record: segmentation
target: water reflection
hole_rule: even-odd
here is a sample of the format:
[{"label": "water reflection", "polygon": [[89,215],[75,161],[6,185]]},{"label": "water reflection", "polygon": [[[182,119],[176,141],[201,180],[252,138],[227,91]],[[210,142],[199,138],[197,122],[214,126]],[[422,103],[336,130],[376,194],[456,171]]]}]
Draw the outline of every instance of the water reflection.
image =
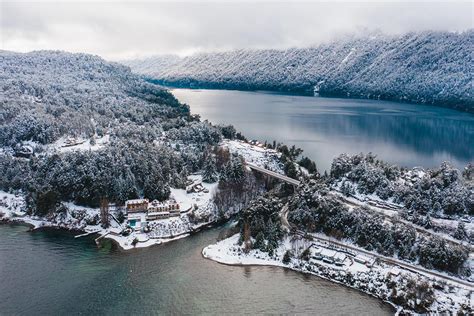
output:
[{"label": "water reflection", "polygon": [[373,152],[383,159],[391,162],[410,167],[415,166],[434,167],[446,159],[458,167],[463,167],[474,158],[474,115],[443,108],[381,101],[292,96],[270,93],[215,90],[200,90],[176,89],[172,91],[180,101],[190,104],[192,112],[198,114],[214,123],[232,124],[249,137],[269,141],[274,139],[299,146],[305,150],[305,154],[316,160],[319,167],[323,169],[329,168],[332,158],[343,152],[353,153],[364,152]]},{"label": "water reflection", "polygon": [[359,292],[316,277],[274,267],[252,266],[243,267],[222,265],[202,258],[201,251],[204,246],[216,241],[220,229],[209,230],[165,245],[128,252],[121,252],[112,247],[107,252],[96,248],[92,237],[76,239],[61,231],[42,231],[27,233],[25,227],[0,225],[0,292],[2,296],[0,303],[0,314],[68,315],[75,314],[94,315],[153,314],[206,315],[251,314],[305,314],[332,315],[336,314],[379,315],[389,315],[394,311],[381,301]]}]

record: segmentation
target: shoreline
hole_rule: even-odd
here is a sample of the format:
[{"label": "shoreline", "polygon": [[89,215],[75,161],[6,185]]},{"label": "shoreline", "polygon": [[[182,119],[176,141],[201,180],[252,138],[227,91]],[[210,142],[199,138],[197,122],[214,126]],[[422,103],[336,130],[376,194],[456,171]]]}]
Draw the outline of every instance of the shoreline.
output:
[{"label": "shoreline", "polygon": [[[26,212],[25,196],[19,192],[15,194],[6,192],[0,190],[0,222],[11,223],[22,223],[28,226],[31,231],[48,227],[70,231],[78,238],[88,235],[97,234],[95,240],[97,245],[101,239],[114,240],[122,250],[126,251],[131,249],[148,247],[156,244],[160,244],[186,237],[195,232],[214,224],[218,219],[214,213],[214,205],[210,199],[218,183],[202,183],[207,192],[197,192],[189,193],[182,189],[171,188],[171,193],[185,210],[194,205],[197,219],[191,220],[187,212],[180,212],[179,216],[175,216],[157,220],[149,221],[150,226],[148,231],[138,230],[131,230],[129,234],[122,234],[127,222],[119,222],[116,217],[119,210],[114,206],[109,217],[109,224],[106,228],[102,227],[100,220],[100,209],[78,205],[71,202],[61,202],[66,209],[62,212],[52,213],[42,216],[31,215]],[[192,175],[187,178],[192,181],[201,183],[201,175]]]},{"label": "shoreline", "polygon": [[[269,266],[292,270],[304,274],[310,274],[334,283],[345,286],[371,296],[391,305],[397,314],[404,312],[412,314],[425,313],[455,313],[461,310],[467,311],[471,305],[473,293],[472,288],[459,287],[451,283],[442,282],[424,275],[407,270],[397,266],[380,262],[368,266],[358,263],[354,260],[344,259],[343,264],[338,266],[319,259],[315,259],[311,253],[307,260],[300,257],[304,249],[309,249],[307,244],[296,241],[292,241],[290,237],[285,237],[272,256],[258,249],[251,249],[246,252],[239,242],[239,233],[228,238],[204,247],[201,252],[202,257],[220,264],[231,266]],[[409,287],[410,282],[417,284],[426,284],[431,288],[433,300],[421,310],[410,295],[411,291],[417,291],[421,289]],[[283,262],[284,255],[288,250],[293,253],[287,263]]]},{"label": "shoreline", "polygon": [[437,102],[425,103],[411,100],[392,97],[376,97],[378,96],[369,97],[361,95],[353,95],[347,96],[347,94],[330,92],[319,92],[316,96],[313,89],[274,89],[267,87],[258,87],[244,88],[236,86],[232,84],[226,86],[225,84],[198,84],[194,85],[189,83],[182,84],[177,81],[169,81],[162,79],[158,79],[145,75],[147,81],[166,88],[171,91],[177,89],[200,90],[212,90],[246,92],[263,93],[284,95],[293,96],[309,97],[330,99],[353,100],[380,101],[384,102],[432,107],[445,109],[455,111],[461,113],[466,113],[470,115],[474,115],[474,110],[462,107],[455,107],[446,105],[446,102]]},{"label": "shoreline", "polygon": [[401,310],[401,307],[372,293],[364,291],[360,289],[342,282],[329,278],[311,271],[300,269],[287,265],[282,262],[276,262],[276,261],[272,263],[268,262],[262,263],[231,263],[216,259],[211,256],[207,255],[204,250],[210,246],[206,246],[201,250],[201,254],[202,258],[224,265],[228,266],[247,267],[276,267],[285,270],[285,269],[293,271],[305,275],[309,275],[317,277],[327,281],[333,283],[352,289],[364,294],[378,299],[382,302],[392,307],[395,315],[398,315]]},{"label": "shoreline", "polygon": [[[124,252],[136,249],[148,248],[181,239],[189,237],[204,230],[223,225],[228,221],[226,220],[221,220],[203,223],[199,224],[190,231],[183,232],[173,236],[160,238],[151,238],[147,241],[143,242],[138,242],[135,246],[127,247],[121,239],[127,238],[129,236],[124,236],[116,235],[104,229],[101,231],[93,231],[85,229],[81,229],[76,227],[70,227],[66,225],[57,224],[47,221],[37,221],[43,225],[39,225],[31,222],[36,220],[28,217],[28,214],[23,217],[0,217],[0,225],[15,225],[27,227],[27,232],[43,231],[50,230],[59,230],[66,231],[74,235],[73,238],[78,238],[95,235],[97,236],[94,240],[97,246],[100,246],[102,239],[111,241],[119,250]],[[144,243],[146,245],[140,245],[140,243]],[[32,221],[25,220],[25,216],[26,218]],[[151,240],[154,242],[147,243]]]},{"label": "shoreline", "polygon": [[[244,267],[272,267],[279,268],[285,270],[285,269],[299,273],[305,275],[309,275],[317,277],[326,281],[340,285],[357,291],[363,294],[377,299],[393,308],[395,315],[398,315],[401,310],[401,307],[372,293],[364,291],[360,289],[355,287],[336,280],[314,273],[311,271],[306,271],[292,267],[286,265],[282,263],[281,264],[273,263],[247,263],[249,264],[241,263],[231,263],[220,261],[211,257],[206,256],[201,250],[201,255],[204,259],[212,261],[218,264],[229,266]],[[206,248],[204,246],[203,250]]]}]

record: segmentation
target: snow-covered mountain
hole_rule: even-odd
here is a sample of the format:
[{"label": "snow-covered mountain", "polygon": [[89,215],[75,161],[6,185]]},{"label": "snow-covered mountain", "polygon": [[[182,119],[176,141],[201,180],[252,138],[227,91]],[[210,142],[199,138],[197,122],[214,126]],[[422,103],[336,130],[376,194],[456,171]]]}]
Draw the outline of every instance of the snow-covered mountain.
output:
[{"label": "snow-covered mountain", "polygon": [[321,95],[384,99],[441,105],[474,112],[473,71],[474,29],[461,33],[435,32],[412,33],[401,36],[384,36],[380,35],[346,39],[309,48],[295,48],[284,50],[241,50],[219,53],[203,53],[181,58],[174,56],[161,56],[141,60],[125,61],[135,72],[143,74],[164,84],[186,87],[247,89],[259,89],[311,93],[315,90]]}]

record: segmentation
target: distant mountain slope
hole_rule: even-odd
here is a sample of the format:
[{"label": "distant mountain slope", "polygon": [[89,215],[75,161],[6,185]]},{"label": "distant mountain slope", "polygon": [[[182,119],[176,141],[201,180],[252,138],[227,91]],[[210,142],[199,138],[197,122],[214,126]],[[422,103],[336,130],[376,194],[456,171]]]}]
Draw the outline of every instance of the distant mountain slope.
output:
[{"label": "distant mountain slope", "polygon": [[56,51],[37,51],[25,54],[5,51],[1,51],[0,57],[0,124],[0,145],[12,145],[22,141],[31,140],[46,144],[53,142],[64,135],[77,136],[83,135],[92,136],[94,128],[106,129],[116,125],[116,121],[145,120],[150,121],[151,113],[170,118],[172,112],[182,112],[180,103],[168,92],[145,81],[139,76],[131,72],[129,68],[117,63],[110,63],[97,56],[82,54],[74,54]]},{"label": "distant mountain slope", "polygon": [[204,53],[182,58],[166,56],[125,62],[133,71],[144,74],[155,79],[161,83],[185,87],[275,90],[304,93],[312,93],[314,86],[321,95],[332,96],[343,96],[394,100],[441,105],[474,112],[473,73],[474,29],[463,33],[434,32],[412,33],[396,37],[378,36],[348,39],[311,48],[279,50],[242,50],[220,53]]}]

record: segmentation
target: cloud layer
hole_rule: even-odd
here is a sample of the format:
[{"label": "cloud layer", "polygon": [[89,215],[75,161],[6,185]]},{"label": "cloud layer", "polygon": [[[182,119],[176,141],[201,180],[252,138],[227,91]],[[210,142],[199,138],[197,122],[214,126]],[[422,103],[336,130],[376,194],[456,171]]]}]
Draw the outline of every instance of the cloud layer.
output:
[{"label": "cloud layer", "polygon": [[398,34],[412,31],[433,30],[462,31],[473,27],[473,6],[471,2],[354,2],[259,2],[150,2],[118,2],[105,0],[100,2],[86,1],[45,2],[41,1],[6,1],[0,2],[1,48],[6,50],[27,51],[42,49],[55,49],[98,54],[109,59],[119,59],[171,53],[188,54],[200,51],[218,51],[242,48],[281,48],[311,46],[343,35],[378,31],[389,34]]}]

